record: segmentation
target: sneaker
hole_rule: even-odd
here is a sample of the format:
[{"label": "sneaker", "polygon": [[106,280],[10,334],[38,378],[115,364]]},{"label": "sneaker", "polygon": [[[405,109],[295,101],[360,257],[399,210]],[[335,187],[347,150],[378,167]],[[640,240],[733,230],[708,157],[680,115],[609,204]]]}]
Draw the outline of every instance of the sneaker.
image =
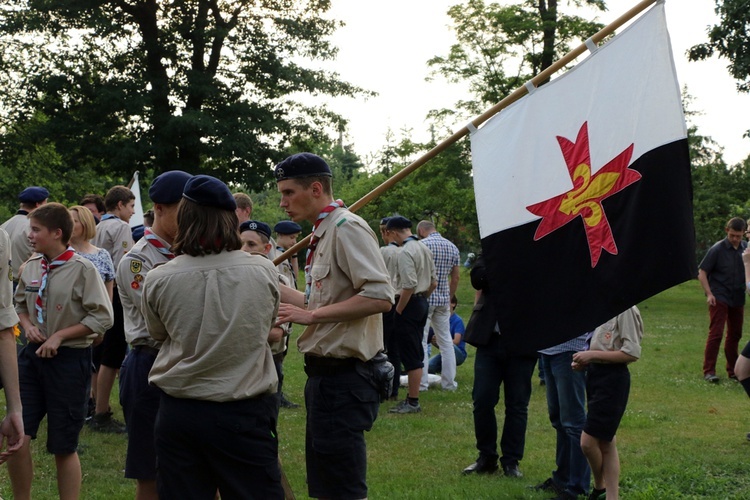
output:
[{"label": "sneaker", "polygon": [[552,478],[549,478],[542,483],[529,487],[532,489],[538,491],[545,491],[554,493],[559,494],[563,492],[563,490],[557,486],[554,482]]},{"label": "sneaker", "polygon": [[400,414],[417,413],[421,412],[421,407],[419,404],[415,405],[410,404],[407,400],[403,400],[394,407],[389,410],[389,413]]},{"label": "sneaker", "polygon": [[491,474],[497,471],[498,469],[497,459],[491,460],[485,459],[480,456],[476,462],[466,467],[462,472],[463,475],[478,474]]},{"label": "sneaker", "polygon": [[719,377],[714,374],[709,373],[704,376],[704,380],[710,383],[718,383],[720,379],[719,378]]},{"label": "sneaker", "polygon": [[94,431],[103,433],[122,434],[126,433],[125,425],[112,417],[112,411],[108,412],[95,414],[88,422],[90,429]]},{"label": "sneaker", "polygon": [[503,465],[503,471],[505,476],[519,478],[523,477],[523,475],[519,468],[517,464],[511,465]]},{"label": "sneaker", "polygon": [[280,406],[283,408],[291,409],[295,409],[300,407],[300,405],[292,402],[287,399],[283,393],[281,395],[280,402]]},{"label": "sneaker", "polygon": [[592,488],[591,492],[587,498],[587,500],[605,500],[606,498],[606,488],[600,489]]}]

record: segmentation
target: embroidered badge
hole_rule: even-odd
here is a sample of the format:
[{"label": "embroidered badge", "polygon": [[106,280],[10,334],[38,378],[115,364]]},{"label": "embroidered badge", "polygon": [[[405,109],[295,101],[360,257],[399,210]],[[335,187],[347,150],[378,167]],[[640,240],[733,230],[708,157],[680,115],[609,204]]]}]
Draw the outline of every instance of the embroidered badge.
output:
[{"label": "embroidered badge", "polygon": [[322,289],[322,281],[316,281],[315,284],[316,289],[318,289],[318,290]]},{"label": "embroidered badge", "polygon": [[127,241],[123,241],[122,243],[122,247],[124,248],[128,248],[128,243]]},{"label": "embroidered badge", "polygon": [[144,280],[144,279],[143,275],[140,274],[136,274],[134,277],[134,281],[140,283]]},{"label": "embroidered badge", "polygon": [[56,307],[55,307],[58,312],[62,311],[63,307],[61,304],[57,304]]},{"label": "embroidered badge", "polygon": [[139,289],[140,287],[140,283],[136,282],[138,281],[133,281],[131,284],[131,288],[135,290]]},{"label": "embroidered badge", "polygon": [[130,270],[133,274],[137,274],[141,272],[142,268],[142,262],[137,260],[132,260],[130,263]]}]

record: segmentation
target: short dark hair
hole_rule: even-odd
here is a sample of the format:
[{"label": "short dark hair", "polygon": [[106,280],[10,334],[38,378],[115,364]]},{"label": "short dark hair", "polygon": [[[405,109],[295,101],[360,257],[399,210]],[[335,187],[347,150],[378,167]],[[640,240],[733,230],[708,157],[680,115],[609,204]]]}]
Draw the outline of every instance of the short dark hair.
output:
[{"label": "short dark hair", "polygon": [[102,213],[106,212],[106,207],[104,201],[104,199],[101,195],[88,193],[79,201],[78,205],[83,206],[90,203],[95,205],[98,211]]},{"label": "short dark hair", "polygon": [[232,251],[241,249],[242,245],[238,228],[239,224],[236,213],[216,207],[199,205],[183,197],[180,203],[177,216],[178,222],[177,233],[172,248],[176,255],[184,254],[192,256],[202,256],[213,253],[217,254],[224,250]]},{"label": "short dark hair", "polygon": [[59,203],[51,202],[34,209],[28,216],[29,219],[33,219],[46,228],[51,231],[59,229],[63,232],[61,242],[67,245],[71,237],[74,224],[72,217],[67,207]]},{"label": "short dark hair", "polygon": [[121,201],[125,205],[131,200],[135,199],[134,193],[127,187],[118,185],[113,187],[109,190],[104,198],[104,200],[106,211],[112,211],[116,209]]},{"label": "short dark hair", "polygon": [[323,193],[327,195],[332,195],[332,176],[311,176],[307,177],[290,178],[289,180],[292,180],[299,184],[303,189],[307,189],[315,182],[320,182],[322,186]]},{"label": "short dark hair", "polygon": [[252,212],[253,206],[253,202],[249,195],[239,192],[233,194],[236,203],[238,208],[243,209],[250,209]]},{"label": "short dark hair", "polygon": [[153,209],[149,209],[149,210],[145,212],[143,216],[144,220],[144,225],[148,225],[150,227],[154,222],[154,211]]},{"label": "short dark hair", "polygon": [[747,224],[744,219],[738,217],[734,217],[727,222],[727,229],[735,231],[740,231],[744,232],[747,228]]}]

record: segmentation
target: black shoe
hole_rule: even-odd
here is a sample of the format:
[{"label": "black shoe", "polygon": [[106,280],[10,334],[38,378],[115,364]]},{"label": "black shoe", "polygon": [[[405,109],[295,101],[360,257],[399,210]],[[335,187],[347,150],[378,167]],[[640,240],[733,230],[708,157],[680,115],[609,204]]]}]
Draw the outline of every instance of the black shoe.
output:
[{"label": "black shoe", "polygon": [[89,428],[94,431],[103,433],[120,434],[126,434],[126,425],[112,418],[112,411],[104,413],[96,413],[88,422]]},{"label": "black shoe", "polygon": [[600,489],[593,488],[591,492],[587,498],[587,500],[600,500],[606,498],[606,488]]},{"label": "black shoe", "polygon": [[503,465],[503,469],[505,476],[512,477],[520,478],[524,476],[523,475],[518,466],[518,464],[515,464],[511,465]]},{"label": "black shoe", "polygon": [[463,470],[462,474],[467,475],[475,473],[478,474],[488,474],[496,472],[498,470],[498,466],[496,461],[488,460],[484,460],[480,457],[476,462],[470,465]]},{"label": "black shoe", "polygon": [[549,478],[542,483],[529,487],[532,489],[538,491],[545,491],[554,493],[559,494],[563,493],[563,490],[555,484],[552,478]]},{"label": "black shoe", "polygon": [[282,392],[280,400],[280,406],[283,408],[293,409],[301,407],[299,406],[301,405],[292,402],[287,399],[286,398],[284,394]]}]

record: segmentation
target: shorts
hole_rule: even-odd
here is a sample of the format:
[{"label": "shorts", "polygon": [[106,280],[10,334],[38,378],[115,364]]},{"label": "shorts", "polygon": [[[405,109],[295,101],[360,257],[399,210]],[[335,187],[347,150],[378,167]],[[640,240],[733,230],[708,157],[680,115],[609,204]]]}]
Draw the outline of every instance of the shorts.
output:
[{"label": "shorts", "polygon": [[112,328],[106,331],[104,338],[100,345],[99,364],[95,362],[95,366],[98,370],[99,365],[103,365],[113,369],[119,369],[125,357],[127,350],[127,344],[125,339],[124,326],[124,318],[122,305],[116,288],[113,300],[114,322]]},{"label": "shorts", "polygon": [[586,388],[588,404],[588,411],[583,431],[595,438],[606,441],[611,442],[615,435],[627,405],[630,387],[630,375],[627,365],[623,363],[611,364],[592,363],[588,367],[586,377]]},{"label": "shorts", "polygon": [[283,500],[284,496],[278,458],[277,419],[279,407],[279,398],[274,394],[236,401],[220,402],[175,398],[162,393],[155,431],[158,466],[157,486],[160,500],[213,499],[218,489],[222,499],[241,499],[250,498]]},{"label": "shorts", "polygon": [[120,370],[119,383],[120,404],[122,405],[126,424],[128,441],[125,468],[125,478],[149,481],[156,479],[156,452],[154,440],[154,426],[161,396],[161,391],[148,383],[148,374],[156,358],[156,353],[147,348],[136,346],[127,355]]},{"label": "shorts", "polygon": [[47,441],[47,450],[54,455],[63,455],[73,453],[77,450],[79,435],[85,421],[91,376],[90,360],[91,356],[91,347],[83,348],[60,347],[56,356],[52,358],[40,358],[35,353],[41,344],[29,343],[22,349],[18,359],[20,388],[25,434],[35,439],[41,422],[46,414],[48,420]]},{"label": "shorts", "polygon": [[400,360],[403,365],[406,372],[424,367],[424,348],[422,342],[424,329],[427,319],[429,307],[426,299],[421,296],[413,295],[409,301],[401,314],[394,313],[394,334],[396,338],[397,347]]},{"label": "shorts", "polygon": [[333,375],[310,376],[305,387],[305,400],[307,411],[306,436],[306,460],[308,491],[310,498],[367,498],[366,476],[367,460],[364,432],[371,429],[379,410],[379,396],[376,389],[353,369]]}]

